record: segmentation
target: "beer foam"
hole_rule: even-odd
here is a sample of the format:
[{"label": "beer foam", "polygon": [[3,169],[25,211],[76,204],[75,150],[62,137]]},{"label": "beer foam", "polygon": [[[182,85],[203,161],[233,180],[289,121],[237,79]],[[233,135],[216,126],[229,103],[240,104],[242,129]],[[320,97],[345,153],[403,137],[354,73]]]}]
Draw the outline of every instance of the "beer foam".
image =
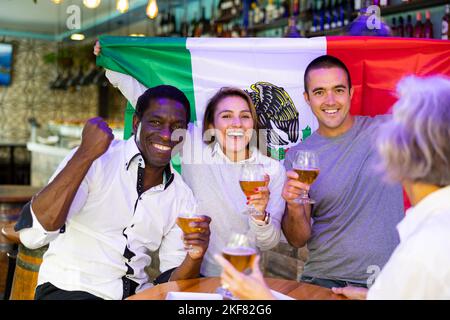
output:
[{"label": "beer foam", "polygon": [[252,255],[257,253],[255,249],[247,247],[237,247],[235,248],[224,248],[222,251],[223,254],[226,254],[236,256],[243,256]]}]

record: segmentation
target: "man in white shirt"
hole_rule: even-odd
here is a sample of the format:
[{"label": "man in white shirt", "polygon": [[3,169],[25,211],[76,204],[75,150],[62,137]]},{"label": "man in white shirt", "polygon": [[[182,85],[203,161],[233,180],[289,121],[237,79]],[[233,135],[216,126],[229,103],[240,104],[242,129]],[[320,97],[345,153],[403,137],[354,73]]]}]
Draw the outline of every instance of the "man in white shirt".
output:
[{"label": "man in white shirt", "polygon": [[144,268],[150,264],[151,259],[149,253],[159,250],[161,274],[154,283],[198,277],[203,256],[208,246],[210,218],[205,216],[194,226],[201,228],[202,232],[184,235],[184,244],[197,247],[187,255],[183,245],[182,232],[176,224],[176,218],[194,199],[191,191],[178,174],[170,168],[171,151],[182,141],[171,141],[172,131],[188,128],[190,105],[185,95],[175,87],[163,85],[146,90],[138,100],[133,121],[134,138],[124,141],[113,140],[112,131],[101,118],[90,119],[83,129],[81,145],[64,160],[46,187],[35,196],[23,210],[21,218],[16,227],[24,246],[35,248],[50,244],[40,268],[35,299],[123,299],[150,286]]}]

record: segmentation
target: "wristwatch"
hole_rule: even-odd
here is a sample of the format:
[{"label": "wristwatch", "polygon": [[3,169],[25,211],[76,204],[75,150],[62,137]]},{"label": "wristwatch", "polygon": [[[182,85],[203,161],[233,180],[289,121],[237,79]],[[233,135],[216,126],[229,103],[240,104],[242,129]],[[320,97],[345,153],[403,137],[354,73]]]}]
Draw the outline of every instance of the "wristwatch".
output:
[{"label": "wristwatch", "polygon": [[265,212],[264,219],[262,220],[260,220],[253,218],[253,221],[259,226],[261,226],[268,225],[270,220],[270,213],[266,211]]}]

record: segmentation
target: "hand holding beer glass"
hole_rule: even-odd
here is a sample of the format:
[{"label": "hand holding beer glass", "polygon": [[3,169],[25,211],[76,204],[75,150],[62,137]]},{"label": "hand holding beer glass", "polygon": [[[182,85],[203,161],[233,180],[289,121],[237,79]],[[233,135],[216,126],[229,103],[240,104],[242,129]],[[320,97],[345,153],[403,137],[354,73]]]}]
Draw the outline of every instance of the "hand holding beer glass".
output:
[{"label": "hand holding beer glass", "polygon": [[[255,242],[252,238],[247,235],[238,233],[232,233],[231,237],[226,246],[222,251],[222,255],[235,269],[239,271],[247,274],[251,271],[251,267],[257,255],[257,252]],[[227,299],[233,299],[233,296],[230,291],[228,291],[226,282],[221,284],[223,285],[215,291],[220,294]]]},{"label": "hand holding beer glass", "polygon": [[[180,227],[184,234],[185,242],[186,244],[186,238],[197,233],[204,233],[205,229],[196,225],[196,224],[205,223],[205,216],[198,213],[198,204],[186,201],[183,201],[183,211],[179,213],[176,222],[179,227]],[[195,256],[201,254],[201,249],[189,244],[184,246],[185,248],[191,256]]]},{"label": "hand holding beer glass", "polygon": [[[298,181],[302,183],[306,184],[310,186],[315,181],[319,174],[319,166],[317,154],[315,152],[306,150],[299,150],[296,155],[293,164],[293,169],[298,175]],[[309,198],[307,190],[302,190],[302,193],[299,198],[296,199],[295,202],[303,204],[314,204],[315,202],[313,199]]]},{"label": "hand holding beer glass", "polygon": [[[262,164],[244,164],[241,169],[240,174],[240,186],[247,198],[258,193],[257,188],[264,187],[266,186],[266,183],[264,167]],[[252,205],[251,204],[246,206],[245,212],[251,215],[256,216],[263,216],[265,212],[261,212]]]}]

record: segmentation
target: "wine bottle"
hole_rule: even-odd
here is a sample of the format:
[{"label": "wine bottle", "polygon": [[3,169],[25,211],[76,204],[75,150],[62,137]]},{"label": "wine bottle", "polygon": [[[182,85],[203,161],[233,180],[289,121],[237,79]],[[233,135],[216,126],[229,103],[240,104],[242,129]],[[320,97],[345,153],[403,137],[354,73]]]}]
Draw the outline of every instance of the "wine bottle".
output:
[{"label": "wine bottle", "polygon": [[413,16],[409,15],[407,17],[407,22],[405,26],[405,37],[410,37],[411,39],[414,35],[414,29],[412,25],[412,17]]},{"label": "wine bottle", "polygon": [[284,37],[292,38],[296,38],[301,37],[301,36],[296,24],[296,20],[294,16],[291,16],[288,20],[288,26],[285,33]]},{"label": "wine bottle", "polygon": [[422,15],[420,11],[416,13],[416,23],[414,27],[414,37],[417,38],[423,38],[424,34],[424,30],[422,22]]},{"label": "wine bottle", "polygon": [[401,15],[399,18],[399,24],[397,28],[397,36],[402,37],[406,36],[405,35],[404,19]]},{"label": "wine bottle", "polygon": [[293,0],[293,14],[294,16],[298,16],[299,14],[299,0]]},{"label": "wine bottle", "polygon": [[450,5],[448,4],[447,3],[444,16],[442,18],[441,35],[441,39],[445,40],[449,40],[449,36],[450,34],[449,30],[450,14]]},{"label": "wine bottle", "polygon": [[423,27],[423,37],[425,38],[429,38],[429,39],[433,38],[433,25],[430,19],[430,12],[428,9],[426,12],[426,20]]},{"label": "wine bottle", "polygon": [[394,37],[398,36],[398,28],[396,22],[396,17],[393,17],[392,19],[391,30],[392,34]]}]

